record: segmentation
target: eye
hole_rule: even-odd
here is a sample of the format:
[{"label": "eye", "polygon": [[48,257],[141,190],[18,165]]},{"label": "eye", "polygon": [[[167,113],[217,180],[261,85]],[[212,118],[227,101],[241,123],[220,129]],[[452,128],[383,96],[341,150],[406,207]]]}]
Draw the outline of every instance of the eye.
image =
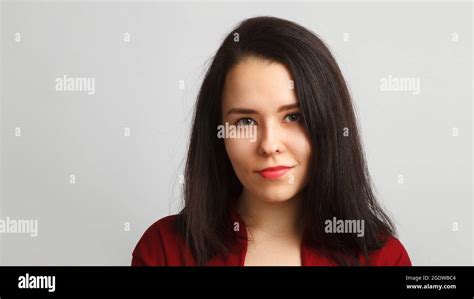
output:
[{"label": "eye", "polygon": [[255,121],[253,119],[249,118],[243,118],[239,119],[236,123],[236,125],[241,126],[246,126],[255,125]]},{"label": "eye", "polygon": [[292,122],[299,122],[301,119],[301,114],[299,113],[289,113],[291,114],[286,115],[284,119],[289,121]]}]

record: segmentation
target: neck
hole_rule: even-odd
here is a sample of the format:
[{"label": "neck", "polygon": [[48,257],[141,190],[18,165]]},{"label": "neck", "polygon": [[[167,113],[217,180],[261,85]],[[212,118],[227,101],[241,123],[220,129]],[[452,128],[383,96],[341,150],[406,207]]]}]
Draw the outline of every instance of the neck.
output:
[{"label": "neck", "polygon": [[250,194],[244,189],[241,194],[237,203],[237,210],[244,221],[248,229],[252,231],[275,237],[287,237],[293,235],[299,235],[303,232],[299,220],[301,219],[300,214],[301,196],[296,196],[290,199],[278,202],[269,202],[261,199]]}]

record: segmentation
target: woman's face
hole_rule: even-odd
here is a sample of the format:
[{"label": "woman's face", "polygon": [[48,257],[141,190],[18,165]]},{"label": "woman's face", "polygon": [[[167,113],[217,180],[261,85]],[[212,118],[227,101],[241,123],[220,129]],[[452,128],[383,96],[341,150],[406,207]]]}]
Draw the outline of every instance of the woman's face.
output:
[{"label": "woman's face", "polygon": [[[246,134],[246,138],[237,138],[229,134],[225,137],[225,147],[234,170],[246,192],[260,200],[268,202],[279,202],[289,200],[299,193],[306,186],[308,165],[311,155],[311,146],[309,138],[303,125],[291,75],[286,67],[280,63],[260,60],[251,57],[245,59],[230,70],[226,77],[223,93],[222,113],[223,125],[227,122],[230,128],[234,126],[242,132],[256,132],[256,136]],[[267,168],[281,167],[276,169]]]}]

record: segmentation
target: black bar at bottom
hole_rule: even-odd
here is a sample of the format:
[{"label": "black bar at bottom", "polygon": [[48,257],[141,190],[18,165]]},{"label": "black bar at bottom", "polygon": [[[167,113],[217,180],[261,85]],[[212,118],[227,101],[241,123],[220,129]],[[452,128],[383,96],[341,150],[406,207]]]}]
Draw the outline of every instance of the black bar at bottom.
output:
[{"label": "black bar at bottom", "polygon": [[249,296],[268,297],[282,296],[294,298],[299,297],[318,298],[322,295],[349,297],[408,298],[430,297],[437,298],[474,298],[474,267],[135,267],[0,267],[0,298],[5,299],[17,297],[58,297],[76,296],[81,297],[100,296],[127,297],[134,298],[146,296],[161,297],[165,296],[220,297],[231,295],[235,297],[245,297]]}]

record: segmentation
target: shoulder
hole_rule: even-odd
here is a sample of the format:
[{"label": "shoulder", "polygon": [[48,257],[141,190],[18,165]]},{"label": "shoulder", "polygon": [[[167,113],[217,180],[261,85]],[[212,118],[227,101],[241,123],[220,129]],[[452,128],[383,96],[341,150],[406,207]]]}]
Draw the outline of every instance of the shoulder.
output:
[{"label": "shoulder", "polygon": [[136,246],[132,254],[132,266],[163,266],[171,264],[180,258],[180,251],[181,243],[175,225],[178,215],[170,215],[160,219],[152,224],[143,234]]},{"label": "shoulder", "polygon": [[412,264],[408,254],[405,248],[401,242],[397,238],[393,236],[389,236],[385,238],[385,243],[381,248],[374,251],[370,254],[370,259],[367,264],[370,266],[411,266]]},{"label": "shoulder", "polygon": [[173,215],[166,216],[156,221],[145,231],[144,235],[154,235],[158,233],[165,234],[171,233],[175,231],[175,224],[179,216],[177,214]]}]

